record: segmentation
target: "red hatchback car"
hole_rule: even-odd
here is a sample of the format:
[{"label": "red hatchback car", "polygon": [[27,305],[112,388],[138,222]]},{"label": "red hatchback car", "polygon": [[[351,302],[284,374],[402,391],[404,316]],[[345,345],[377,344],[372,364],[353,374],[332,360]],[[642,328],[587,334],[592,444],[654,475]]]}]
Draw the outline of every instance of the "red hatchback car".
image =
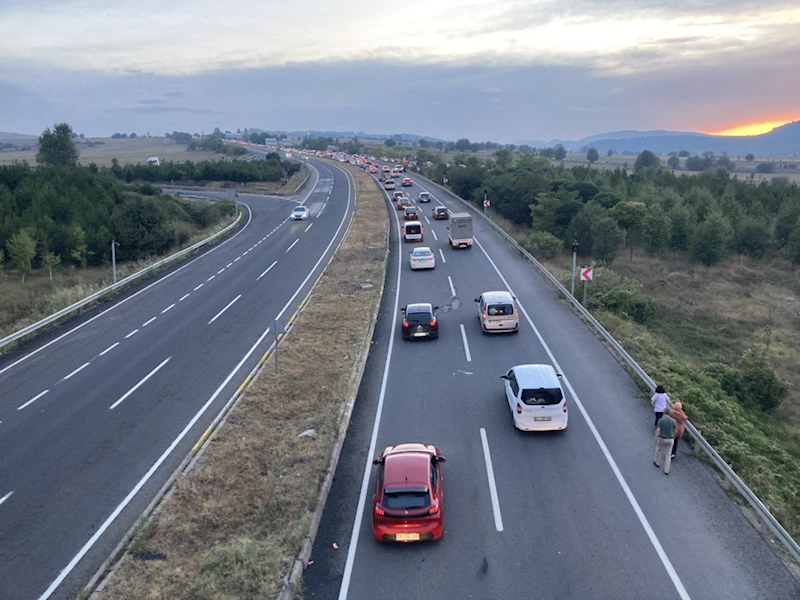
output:
[{"label": "red hatchback car", "polygon": [[378,465],[373,502],[373,535],[377,541],[413,542],[439,540],[443,534],[443,502],[441,465],[446,460],[435,445],[417,443],[407,443],[388,447],[372,463]]}]

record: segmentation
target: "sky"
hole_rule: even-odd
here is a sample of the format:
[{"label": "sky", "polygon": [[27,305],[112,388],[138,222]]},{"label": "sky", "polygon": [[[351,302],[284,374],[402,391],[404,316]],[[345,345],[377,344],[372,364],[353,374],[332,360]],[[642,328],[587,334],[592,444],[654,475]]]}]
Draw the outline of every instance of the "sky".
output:
[{"label": "sky", "polygon": [[795,0],[503,0],[414,0],[379,4],[350,0],[238,0],[232,4],[208,0],[138,0],[137,4],[91,0],[0,0],[0,131],[39,134],[46,127],[65,120],[86,136],[107,136],[115,132],[162,134],[172,130],[196,132],[254,127],[270,130],[333,130],[388,134],[405,132],[451,140],[466,137],[474,141],[569,140],[620,129],[664,129],[729,134],[755,134],[800,117],[800,3]]}]

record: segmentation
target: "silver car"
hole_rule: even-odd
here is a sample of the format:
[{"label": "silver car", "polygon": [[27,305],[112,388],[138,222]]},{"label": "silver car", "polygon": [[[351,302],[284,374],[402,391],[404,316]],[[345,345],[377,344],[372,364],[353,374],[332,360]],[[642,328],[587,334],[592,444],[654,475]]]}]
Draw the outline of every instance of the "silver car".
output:
[{"label": "silver car", "polygon": [[290,216],[290,220],[304,220],[309,218],[309,211],[307,207],[303,206],[298,206],[294,208]]}]

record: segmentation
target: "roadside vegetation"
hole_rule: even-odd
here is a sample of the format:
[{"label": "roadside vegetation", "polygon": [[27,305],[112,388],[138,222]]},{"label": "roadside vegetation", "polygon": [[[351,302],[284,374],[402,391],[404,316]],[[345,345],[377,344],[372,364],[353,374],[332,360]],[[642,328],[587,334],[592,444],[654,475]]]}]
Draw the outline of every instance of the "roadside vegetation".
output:
[{"label": "roadside vegetation", "polygon": [[548,159],[499,149],[489,161],[473,155],[459,155],[449,166],[435,156],[423,173],[440,184],[445,177],[452,191],[479,207],[485,192],[492,203],[488,214],[568,285],[572,241],[580,243],[578,265],[596,266],[587,299],[588,307],[656,381],[665,385],[672,400],[681,400],[691,420],[795,537],[800,534],[800,374],[797,370],[800,348],[796,332],[800,322],[800,286],[795,275],[800,261],[800,187],[784,180],[757,183],[736,179],[722,166],[691,176],[676,175],[649,152],[640,154],[633,163],[634,173],[586,166],[556,166]]},{"label": "roadside vegetation", "polygon": [[[357,386],[356,373],[365,360],[386,266],[388,229],[384,199],[366,172],[351,169],[356,183],[360,215],[314,289],[309,300],[279,347],[279,373],[270,359],[206,447],[192,470],[180,480],[149,522],[143,526],[98,597],[118,599],[162,598],[191,599],[276,598],[305,538],[337,436],[346,425],[342,418],[344,405]],[[312,435],[299,436],[312,429]]]}]

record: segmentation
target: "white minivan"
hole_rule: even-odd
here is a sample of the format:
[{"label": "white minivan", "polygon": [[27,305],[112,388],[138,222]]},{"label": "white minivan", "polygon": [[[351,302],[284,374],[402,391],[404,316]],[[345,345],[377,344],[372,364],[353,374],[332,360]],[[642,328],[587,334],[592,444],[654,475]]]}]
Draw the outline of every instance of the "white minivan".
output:
[{"label": "white minivan", "polygon": [[507,291],[488,291],[481,294],[475,301],[478,305],[478,315],[483,332],[519,332],[519,322],[518,311],[515,297]]},{"label": "white minivan", "polygon": [[504,389],[515,427],[524,431],[549,431],[566,429],[568,424],[567,402],[561,386],[561,375],[550,365],[532,364],[513,366],[506,374],[501,376],[504,381]]}]

